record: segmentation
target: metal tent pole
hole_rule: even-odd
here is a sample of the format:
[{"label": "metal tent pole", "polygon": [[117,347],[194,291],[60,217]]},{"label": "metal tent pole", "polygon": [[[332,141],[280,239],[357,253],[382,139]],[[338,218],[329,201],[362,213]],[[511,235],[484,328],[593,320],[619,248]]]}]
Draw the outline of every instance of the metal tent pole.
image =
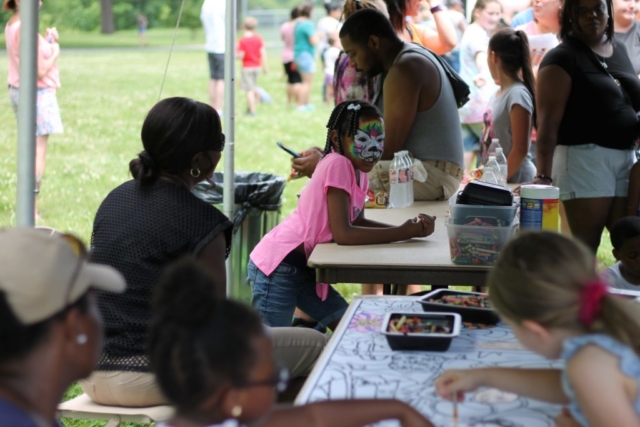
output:
[{"label": "metal tent pole", "polygon": [[19,55],[20,59],[19,70],[20,80],[18,118],[18,147],[17,170],[17,225],[24,227],[33,227],[35,222],[35,150],[36,106],[37,60],[39,16],[38,0],[21,0],[20,17],[21,21]]},{"label": "metal tent pole", "polygon": [[[236,35],[236,0],[226,0],[225,57],[225,76],[224,117],[224,129],[226,138],[224,158],[223,210],[226,216],[233,222],[234,217],[235,204],[234,197],[234,182],[235,116],[235,67]],[[233,268],[230,255],[226,262],[226,281],[227,297],[234,297],[233,292]]]}]

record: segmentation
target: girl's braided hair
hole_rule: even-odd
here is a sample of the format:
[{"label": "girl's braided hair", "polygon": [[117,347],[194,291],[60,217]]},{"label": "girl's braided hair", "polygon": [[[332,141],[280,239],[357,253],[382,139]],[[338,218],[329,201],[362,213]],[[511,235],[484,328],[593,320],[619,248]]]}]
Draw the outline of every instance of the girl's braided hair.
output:
[{"label": "girl's braided hair", "polygon": [[326,126],[328,130],[325,147],[323,152],[325,156],[331,152],[332,147],[331,134],[334,130],[338,132],[337,153],[344,155],[344,150],[342,146],[342,136],[351,136],[355,135],[361,117],[370,118],[381,118],[382,116],[379,110],[374,106],[366,102],[362,101],[351,100],[342,102],[335,107]]},{"label": "girl's braided hair", "polygon": [[253,345],[253,338],[264,336],[265,332],[257,313],[243,303],[222,297],[209,274],[204,271],[196,259],[189,257],[178,262],[167,269],[154,290],[148,347],[151,369],[155,373],[159,386],[169,401],[181,411],[192,411],[212,395],[222,389],[226,384],[237,385],[246,381],[248,373],[259,357]]}]

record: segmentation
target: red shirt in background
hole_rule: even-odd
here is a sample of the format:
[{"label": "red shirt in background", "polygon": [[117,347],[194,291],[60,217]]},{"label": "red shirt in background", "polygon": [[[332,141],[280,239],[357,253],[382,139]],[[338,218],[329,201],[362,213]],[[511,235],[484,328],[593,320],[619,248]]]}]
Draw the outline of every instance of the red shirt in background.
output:
[{"label": "red shirt in background", "polygon": [[243,68],[257,68],[261,66],[261,49],[265,46],[262,39],[259,35],[255,34],[250,36],[243,36],[238,43],[238,51],[244,53],[242,64]]}]

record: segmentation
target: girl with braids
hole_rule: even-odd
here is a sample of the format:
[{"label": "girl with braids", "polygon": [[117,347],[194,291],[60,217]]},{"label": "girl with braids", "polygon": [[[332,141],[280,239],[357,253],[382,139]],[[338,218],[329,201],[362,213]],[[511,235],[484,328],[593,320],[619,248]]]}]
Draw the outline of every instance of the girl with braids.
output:
[{"label": "girl with braids", "polygon": [[463,392],[471,392],[482,386],[492,387],[541,400],[568,405],[569,413],[579,425],[597,427],[640,425],[640,307],[633,301],[610,294],[607,287],[599,280],[594,256],[588,247],[576,240],[551,232],[526,233],[510,242],[504,249],[488,280],[491,301],[505,323],[511,327],[519,341],[527,348],[549,359],[561,359],[564,363],[563,369],[484,368],[480,369],[448,371],[436,380],[436,390],[442,397],[464,399]]},{"label": "girl with braids", "polygon": [[532,181],[537,173],[530,152],[532,127],[535,122],[535,89],[527,36],[524,32],[505,29],[492,36],[489,45],[487,63],[493,79],[500,88],[490,99],[487,110],[484,115],[484,126],[482,143],[483,162],[487,160],[489,146],[493,138],[498,138],[508,162],[508,182],[519,183]]},{"label": "girl with braids", "polygon": [[381,114],[373,105],[359,101],[348,101],[337,105],[330,117],[323,159],[319,163],[311,179],[301,195],[296,210],[280,224],[264,237],[251,254],[248,269],[248,281],[252,288],[254,306],[269,326],[289,326],[296,306],[319,323],[318,328],[328,327],[334,330],[347,307],[347,303],[331,286],[321,284],[316,286],[315,271],[307,266],[307,259],[317,244],[334,241],[342,245],[356,245],[385,243],[430,235],[433,231],[435,218],[423,214],[396,227],[364,219],[364,207],[368,185],[367,174],[379,160],[383,152],[384,130]]},{"label": "girl with braids", "polygon": [[259,316],[249,307],[239,302],[218,298],[211,279],[193,259],[184,259],[168,269],[160,282],[154,295],[153,314],[150,331],[149,351],[152,368],[156,373],[161,389],[176,409],[175,415],[166,423],[161,423],[156,427],[239,427],[247,425],[266,427],[295,426],[322,427],[359,427],[387,419],[397,419],[405,427],[434,427],[429,421],[407,404],[392,399],[327,401],[289,408],[273,408],[275,393],[287,387],[288,371],[277,366],[271,334],[261,324]]}]

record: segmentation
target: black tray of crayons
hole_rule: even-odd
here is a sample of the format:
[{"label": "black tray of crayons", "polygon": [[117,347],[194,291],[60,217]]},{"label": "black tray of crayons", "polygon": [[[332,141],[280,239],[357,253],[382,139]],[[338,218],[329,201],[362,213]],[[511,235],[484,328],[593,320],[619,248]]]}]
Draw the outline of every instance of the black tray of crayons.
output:
[{"label": "black tray of crayons", "polygon": [[386,336],[388,343],[392,350],[446,351],[449,347],[453,338],[460,334],[461,326],[461,316],[456,313],[403,313],[393,312],[386,315],[381,328],[381,333]]},{"label": "black tray of crayons", "polygon": [[424,295],[418,302],[422,305],[424,312],[449,312],[458,313],[462,318],[462,322],[480,323],[489,325],[493,325],[499,322],[499,317],[493,308],[490,307],[488,294],[476,292],[459,291],[448,289],[439,289]]}]

